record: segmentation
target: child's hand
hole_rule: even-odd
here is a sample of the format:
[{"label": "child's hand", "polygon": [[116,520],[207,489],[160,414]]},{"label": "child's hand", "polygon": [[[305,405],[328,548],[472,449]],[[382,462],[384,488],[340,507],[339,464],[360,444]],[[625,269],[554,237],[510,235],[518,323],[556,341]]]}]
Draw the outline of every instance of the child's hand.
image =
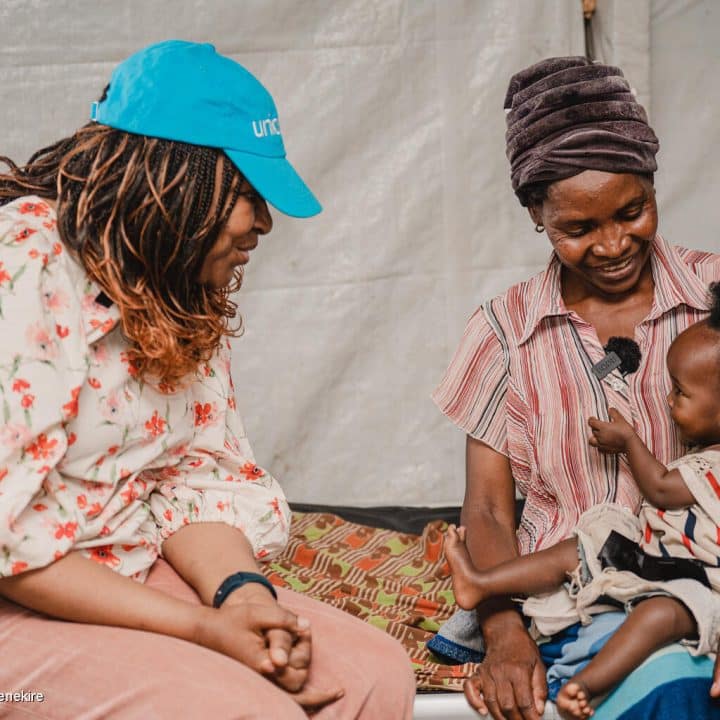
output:
[{"label": "child's hand", "polygon": [[593,431],[589,439],[590,446],[597,447],[601,452],[610,454],[626,452],[628,440],[635,434],[634,429],[617,409],[609,407],[610,422],[605,422],[593,417],[589,418],[588,423]]},{"label": "child's hand", "polygon": [[[710,690],[710,696],[716,698],[720,697],[720,652],[717,653],[714,665],[713,677],[713,681]],[[716,649],[720,651],[720,646]]]}]

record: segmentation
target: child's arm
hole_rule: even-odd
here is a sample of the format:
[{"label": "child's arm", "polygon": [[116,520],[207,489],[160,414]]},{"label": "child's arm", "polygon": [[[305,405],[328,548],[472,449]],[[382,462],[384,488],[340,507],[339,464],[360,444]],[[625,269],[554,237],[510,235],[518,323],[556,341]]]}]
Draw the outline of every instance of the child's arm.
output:
[{"label": "child's arm", "polygon": [[609,408],[611,422],[605,422],[592,417],[588,420],[592,433],[588,443],[605,453],[625,453],[633,476],[641,492],[647,501],[656,507],[666,509],[678,509],[696,504],[696,500],[689,490],[679,471],[675,470],[668,471],[666,467],[656,459],[621,413],[614,408]]}]

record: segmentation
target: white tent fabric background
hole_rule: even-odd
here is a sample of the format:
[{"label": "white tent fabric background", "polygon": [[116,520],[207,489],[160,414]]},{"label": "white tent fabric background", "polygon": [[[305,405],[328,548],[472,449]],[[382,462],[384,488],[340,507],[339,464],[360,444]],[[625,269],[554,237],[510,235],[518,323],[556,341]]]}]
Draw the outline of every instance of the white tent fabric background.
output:
[{"label": "white tent fabric background", "polygon": [[[468,316],[480,302],[541,268],[549,254],[547,240],[537,235],[511,192],[504,150],[503,96],[511,73],[548,55],[584,53],[581,0],[246,0],[237,3],[214,0],[1,0],[0,11],[0,152],[22,162],[37,148],[67,134],[82,123],[116,63],[147,43],[174,37],[212,42],[259,76],[276,98],[289,157],[323,202],[325,213],[306,222],[275,215],[275,229],[254,253],[238,301],[247,331],[234,344],[234,374],[240,406],[258,461],[280,480],[292,501],[365,506],[383,504],[439,505],[460,503],[463,485],[463,436],[435,410],[428,396],[443,372]],[[717,83],[720,7],[712,0],[677,2],[670,0],[598,0],[596,44],[601,60],[619,63],[647,106],[662,143],[658,184],[663,229],[672,241],[719,251],[720,204],[714,198],[720,154]]]}]

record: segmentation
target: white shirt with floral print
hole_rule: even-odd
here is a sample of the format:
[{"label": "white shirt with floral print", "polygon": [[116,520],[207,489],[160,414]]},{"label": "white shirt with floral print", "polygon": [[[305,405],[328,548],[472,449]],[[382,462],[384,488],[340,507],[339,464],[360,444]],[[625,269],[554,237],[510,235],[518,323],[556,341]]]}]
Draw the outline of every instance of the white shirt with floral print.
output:
[{"label": "white shirt with floral print", "polygon": [[123,574],[142,581],[161,550],[162,541],[184,525],[196,522],[222,522],[243,530],[258,558],[268,558],[282,550],[287,541],[289,511],[283,492],[273,477],[256,465],[236,408],[230,372],[230,352],[227,343],[181,388],[167,393],[137,379],[127,356],[128,344],[120,331],[118,308],[96,302],[100,290],[60,242],[54,210],[38,197],[25,197],[0,207],[0,401],[3,409],[0,430],[0,577],[46,566],[74,550]]}]

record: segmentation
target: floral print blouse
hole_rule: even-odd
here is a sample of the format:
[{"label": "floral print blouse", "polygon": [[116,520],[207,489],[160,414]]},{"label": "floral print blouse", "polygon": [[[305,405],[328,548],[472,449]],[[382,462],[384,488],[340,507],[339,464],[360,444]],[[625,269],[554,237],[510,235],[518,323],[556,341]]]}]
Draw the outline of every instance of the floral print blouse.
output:
[{"label": "floral print blouse", "polygon": [[121,332],[117,307],[99,302],[100,290],[60,242],[54,210],[38,197],[24,197],[0,207],[0,399],[2,418],[0,429],[0,578],[45,566],[74,550],[123,574],[142,581],[161,551],[162,542],[185,524],[197,522],[223,522],[243,530],[258,558],[267,558],[280,551],[287,541],[289,511],[283,492],[271,475],[256,465],[236,408],[230,370],[230,351],[227,343],[182,388],[158,388],[139,380],[127,356],[128,344]]}]

